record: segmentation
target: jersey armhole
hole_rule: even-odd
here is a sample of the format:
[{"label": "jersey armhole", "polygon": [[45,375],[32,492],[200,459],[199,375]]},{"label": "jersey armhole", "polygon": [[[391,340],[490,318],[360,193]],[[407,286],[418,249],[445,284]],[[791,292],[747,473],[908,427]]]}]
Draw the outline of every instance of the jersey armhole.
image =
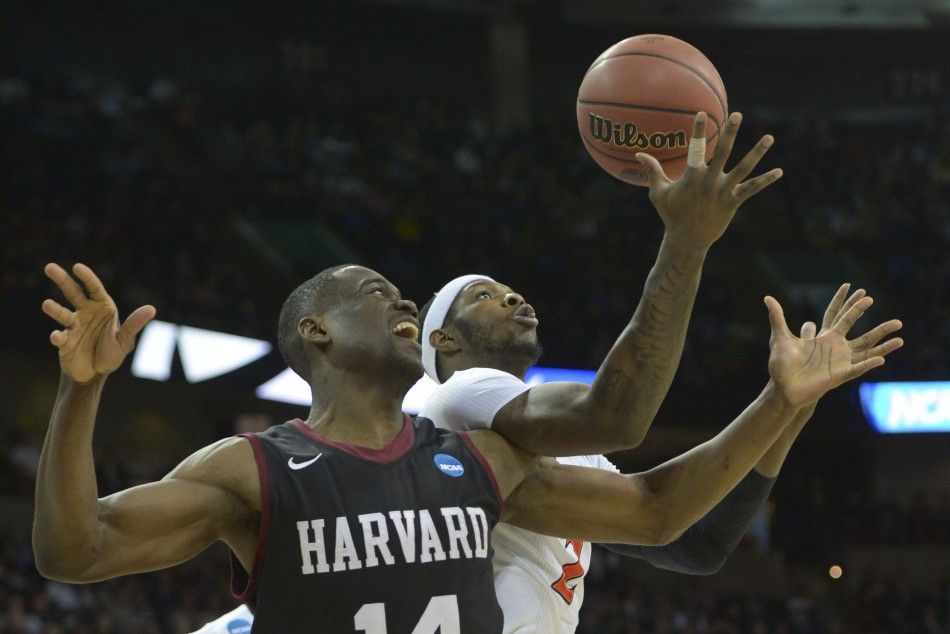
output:
[{"label": "jersey armhole", "polygon": [[256,592],[261,572],[261,566],[268,539],[268,534],[271,521],[272,509],[272,494],[264,451],[260,439],[252,433],[244,433],[238,435],[245,438],[250,442],[258,468],[261,496],[261,508],[259,528],[259,536],[251,571],[247,572],[233,551],[229,550],[231,569],[231,592],[234,597],[243,602],[251,601]]},{"label": "jersey armhole", "polygon": [[493,488],[494,493],[498,504],[498,517],[500,521],[504,511],[504,501],[501,495],[495,474],[490,464],[466,432],[459,432],[459,435],[467,447],[477,459],[488,476]]}]

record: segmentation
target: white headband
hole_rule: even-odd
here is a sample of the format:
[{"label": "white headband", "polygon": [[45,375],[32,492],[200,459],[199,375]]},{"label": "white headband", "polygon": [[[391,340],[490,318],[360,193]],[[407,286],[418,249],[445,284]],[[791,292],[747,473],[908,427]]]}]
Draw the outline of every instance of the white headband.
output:
[{"label": "white headband", "polygon": [[483,281],[494,282],[494,280],[484,275],[472,274],[458,277],[450,281],[438,291],[431,305],[424,321],[421,340],[422,352],[422,361],[425,372],[437,383],[441,383],[438,377],[436,362],[436,351],[429,341],[430,336],[433,331],[442,328],[447,314],[460,291],[469,284],[476,281]]}]

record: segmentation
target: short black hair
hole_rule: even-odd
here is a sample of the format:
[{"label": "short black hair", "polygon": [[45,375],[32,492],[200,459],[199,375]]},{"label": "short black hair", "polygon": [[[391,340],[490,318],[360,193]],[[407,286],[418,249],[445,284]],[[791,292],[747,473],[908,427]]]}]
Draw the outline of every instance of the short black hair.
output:
[{"label": "short black hair", "polygon": [[283,359],[291,369],[309,383],[310,379],[303,343],[297,329],[300,320],[309,315],[320,314],[332,306],[335,298],[336,283],[335,272],[352,265],[342,264],[325,269],[293,290],[284,302],[280,312],[278,323],[278,346]]}]

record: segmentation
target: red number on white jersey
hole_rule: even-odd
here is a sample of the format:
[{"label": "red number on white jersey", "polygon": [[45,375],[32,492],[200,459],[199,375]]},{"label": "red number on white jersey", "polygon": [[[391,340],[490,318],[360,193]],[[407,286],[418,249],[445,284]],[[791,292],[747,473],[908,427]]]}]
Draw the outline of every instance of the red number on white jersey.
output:
[{"label": "red number on white jersey", "polygon": [[559,594],[564,601],[569,605],[573,602],[575,591],[576,583],[569,586],[568,582],[584,577],[585,571],[581,561],[581,554],[584,543],[582,540],[568,540],[565,544],[565,549],[568,545],[572,546],[578,560],[575,562],[562,565],[562,576],[550,586]]}]

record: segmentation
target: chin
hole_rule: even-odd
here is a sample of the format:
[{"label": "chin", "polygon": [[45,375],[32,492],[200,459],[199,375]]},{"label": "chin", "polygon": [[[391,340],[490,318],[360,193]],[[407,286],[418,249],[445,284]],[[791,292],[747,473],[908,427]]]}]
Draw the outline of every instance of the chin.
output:
[{"label": "chin", "polygon": [[393,374],[404,377],[410,382],[410,386],[420,379],[423,374],[424,370],[421,359],[418,355],[407,355],[399,354],[393,366]]},{"label": "chin", "polygon": [[511,346],[510,350],[513,356],[518,356],[523,358],[529,362],[529,367],[534,365],[538,361],[542,355],[543,349],[537,336],[533,336],[529,339],[524,339]]},{"label": "chin", "polygon": [[414,366],[407,366],[399,370],[401,370],[398,374],[398,380],[401,380],[400,389],[401,395],[404,397],[407,392],[415,385],[424,374],[424,370],[421,364],[417,364]]}]

